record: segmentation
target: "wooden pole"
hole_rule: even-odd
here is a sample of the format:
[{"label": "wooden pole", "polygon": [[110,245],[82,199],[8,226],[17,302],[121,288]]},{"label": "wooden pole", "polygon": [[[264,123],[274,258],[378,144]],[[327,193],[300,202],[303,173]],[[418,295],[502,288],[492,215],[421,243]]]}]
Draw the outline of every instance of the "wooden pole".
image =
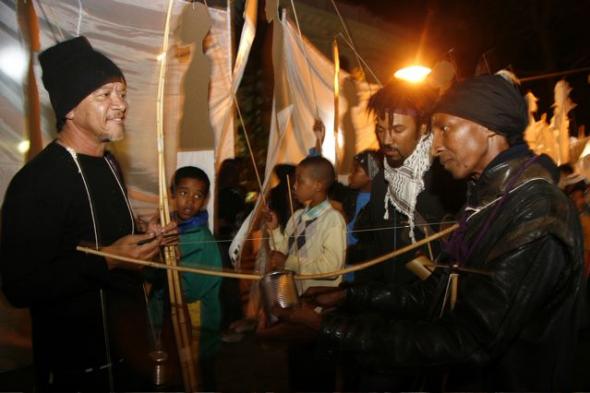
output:
[{"label": "wooden pole", "polygon": [[[184,303],[179,271],[168,268],[167,273],[173,330],[180,363],[184,387],[186,392],[194,392],[198,390],[195,354],[191,352],[190,331],[190,325]],[[169,0],[164,31],[158,86],[156,108],[156,120],[159,179],[159,208],[161,225],[167,225],[170,221],[170,214],[167,189],[167,179],[165,167],[164,133],[163,124],[165,79],[168,49],[169,45],[170,23],[172,11],[173,0]],[[166,265],[172,267],[177,266],[177,258],[175,246],[165,246],[164,255]]]},{"label": "wooden pole", "polygon": [[40,104],[38,90],[34,70],[34,57],[36,52],[40,50],[39,28],[38,19],[33,5],[33,1],[18,0],[17,5],[17,13],[18,23],[24,40],[29,52],[27,80],[24,90],[26,105],[25,104],[26,118],[26,133],[30,146],[25,159],[29,161],[43,149],[43,145],[40,122]]},{"label": "wooden pole", "polygon": [[340,83],[340,73],[339,50],[336,38],[334,39],[332,44],[334,68],[334,78],[333,82],[334,98],[334,117],[333,130],[334,138],[335,158],[335,162],[334,166],[337,172],[337,173],[341,173],[345,168],[338,168],[339,163],[344,162],[343,158],[341,155],[341,149],[338,142],[339,130],[339,105]]}]

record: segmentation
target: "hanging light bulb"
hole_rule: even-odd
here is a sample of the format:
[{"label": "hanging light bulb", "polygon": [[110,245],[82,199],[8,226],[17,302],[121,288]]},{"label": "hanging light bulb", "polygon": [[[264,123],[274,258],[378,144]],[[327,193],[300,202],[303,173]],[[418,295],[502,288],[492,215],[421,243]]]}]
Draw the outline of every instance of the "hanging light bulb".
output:
[{"label": "hanging light bulb", "polygon": [[412,65],[398,70],[394,73],[394,77],[404,80],[411,83],[419,83],[423,82],[426,78],[432,71],[430,68],[424,66],[418,65]]}]

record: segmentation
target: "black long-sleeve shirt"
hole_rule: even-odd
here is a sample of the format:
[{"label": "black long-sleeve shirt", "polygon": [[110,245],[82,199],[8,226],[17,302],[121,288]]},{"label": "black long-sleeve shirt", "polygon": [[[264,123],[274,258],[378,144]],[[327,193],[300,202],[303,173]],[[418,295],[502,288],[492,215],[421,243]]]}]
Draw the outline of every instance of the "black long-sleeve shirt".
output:
[{"label": "black long-sleeve shirt", "polygon": [[[79,243],[95,244],[95,236],[89,202],[80,173],[71,155],[60,145],[54,142],[47,146],[40,154],[17,173],[8,187],[2,211],[2,227],[0,245],[0,272],[2,276],[2,288],[8,300],[17,307],[30,307],[32,320],[34,359],[38,382],[41,388],[47,383],[49,372],[77,372],[106,364],[100,293],[100,288],[104,290],[113,357],[133,357],[136,349],[145,335],[145,306],[142,302],[141,277],[136,273],[116,269],[110,272],[104,259],[74,251]],[[105,158],[77,154],[88,186],[95,212],[98,240],[101,246],[108,245],[132,231],[132,217],[126,203],[125,196]]]}]

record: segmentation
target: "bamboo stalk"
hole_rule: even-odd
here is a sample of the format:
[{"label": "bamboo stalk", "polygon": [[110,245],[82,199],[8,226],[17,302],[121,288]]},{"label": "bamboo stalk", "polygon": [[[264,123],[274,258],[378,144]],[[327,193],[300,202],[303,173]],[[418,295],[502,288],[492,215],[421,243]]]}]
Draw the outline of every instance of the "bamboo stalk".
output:
[{"label": "bamboo stalk", "polygon": [[432,270],[426,267],[427,266],[431,265],[431,261],[427,257],[423,256],[420,256],[406,263],[405,267],[416,275],[421,280],[426,280],[432,274]]},{"label": "bamboo stalk", "polygon": [[458,228],[458,224],[436,233],[417,242],[393,251],[363,263],[359,264],[333,272],[304,275],[299,275],[295,276],[295,279],[321,279],[358,271],[383,262],[387,260],[418,248],[427,243],[438,239],[447,235]]},{"label": "bamboo stalk", "polygon": [[[289,203],[290,205],[290,211],[292,219],[294,220],[294,206],[292,197],[292,193],[289,174],[286,176],[288,188]],[[301,267],[299,247],[297,245],[297,238],[295,239],[296,249],[296,256],[297,260],[298,272],[300,271]],[[293,235],[297,236],[296,232],[297,230],[297,224],[293,221],[295,225]]]},{"label": "bamboo stalk", "polygon": [[107,253],[90,248],[78,246],[76,250],[85,253],[123,261],[128,263],[160,269],[172,270],[180,272],[194,273],[212,276],[253,280],[258,280],[262,278],[262,274],[252,273],[237,273],[233,271],[223,270],[217,270],[206,268],[201,268],[177,266],[170,266],[160,262],[148,261],[132,258],[122,256],[117,254]]},{"label": "bamboo stalk", "polygon": [[332,45],[334,68],[333,90],[334,114],[333,132],[334,138],[335,168],[337,173],[341,173],[340,169],[344,170],[344,168],[338,168],[344,161],[341,147],[339,145],[339,118],[340,114],[339,107],[340,83],[340,67],[339,50],[337,40],[333,39]]},{"label": "bamboo stalk", "polygon": [[457,273],[451,273],[450,278],[451,282],[450,295],[450,310],[453,311],[456,304],[458,293],[458,286],[459,274]]},{"label": "bamboo stalk", "polygon": [[34,67],[35,52],[40,50],[39,23],[32,1],[19,0],[16,5],[18,20],[18,24],[27,48],[29,57],[28,62],[27,81],[24,89],[26,118],[25,116],[26,133],[31,146],[26,154],[26,160],[29,161],[43,149],[40,120],[40,106],[38,90],[35,76]]},{"label": "bamboo stalk", "polygon": [[[184,387],[186,392],[193,392],[198,390],[198,382],[195,362],[191,351],[189,327],[184,309],[184,304],[179,272],[173,269],[168,269],[167,274],[171,307],[171,316],[174,333],[181,369]],[[165,78],[169,43],[170,23],[172,11],[173,0],[169,0],[164,31],[159,78],[158,82],[156,118],[158,161],[159,181],[159,197],[160,223],[164,226],[170,222],[170,214],[168,200],[166,171],[165,170],[163,113],[164,107]],[[164,258],[167,267],[176,267],[176,252],[174,246],[165,246],[164,251]]]}]

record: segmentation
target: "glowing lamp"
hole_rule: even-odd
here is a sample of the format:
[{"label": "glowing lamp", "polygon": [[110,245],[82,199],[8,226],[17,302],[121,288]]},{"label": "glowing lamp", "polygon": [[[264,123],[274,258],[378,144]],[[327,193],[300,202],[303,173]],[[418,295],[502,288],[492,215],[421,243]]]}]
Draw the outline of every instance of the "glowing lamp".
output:
[{"label": "glowing lamp", "polygon": [[394,73],[394,77],[404,80],[411,83],[419,83],[424,81],[426,77],[430,74],[432,70],[428,67],[417,65],[412,65],[414,66],[409,66],[398,70]]}]

